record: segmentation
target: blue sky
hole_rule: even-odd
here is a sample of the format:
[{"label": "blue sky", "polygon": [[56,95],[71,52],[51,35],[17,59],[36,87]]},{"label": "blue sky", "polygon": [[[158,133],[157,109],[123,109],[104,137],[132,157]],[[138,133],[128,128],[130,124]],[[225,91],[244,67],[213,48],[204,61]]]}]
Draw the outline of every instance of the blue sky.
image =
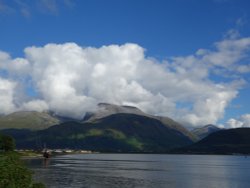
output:
[{"label": "blue sky", "polygon": [[[32,46],[41,47],[53,43],[57,44],[74,43],[83,48],[92,47],[99,49],[104,45],[108,46],[113,44],[122,46],[127,43],[137,44],[141,48],[145,49],[144,55],[146,59],[150,59],[157,64],[164,64],[165,60],[170,64],[176,64],[176,58],[184,58],[180,64],[183,68],[188,56],[195,55],[199,49],[205,49],[211,51],[217,51],[216,43],[224,41],[228,39],[233,40],[248,39],[250,32],[250,2],[246,0],[161,0],[58,0],[4,0],[0,0],[0,51],[9,54],[9,60],[13,61],[17,58],[22,58],[34,64],[41,61],[34,57],[30,49]],[[236,65],[228,70],[225,65],[219,67],[216,63],[215,69],[209,67],[209,74],[202,78],[206,83],[211,82],[215,85],[221,84],[234,89],[237,93],[226,99],[227,105],[220,111],[221,115],[215,118],[211,118],[211,123],[226,124],[233,126],[247,125],[250,108],[248,97],[250,92],[248,71],[235,72]],[[22,101],[29,102],[31,93],[37,95],[39,100],[45,101],[46,105],[62,114],[67,113],[67,110],[61,111],[48,102],[53,99],[44,94],[34,74],[17,77],[10,73],[10,69],[1,67],[0,77],[13,82],[23,79],[22,83],[17,85],[25,85],[24,97],[13,102],[11,109],[20,109]],[[171,100],[165,107],[176,105],[182,113],[191,109],[192,113],[186,112],[189,116],[184,120],[177,117],[182,122],[186,122],[197,125],[203,122],[190,123],[189,119],[194,115],[201,116],[193,113],[192,109],[196,104],[190,95],[174,99],[167,91],[161,91],[160,87],[165,87],[164,85],[154,88],[145,84],[141,78],[134,81],[152,94],[162,94],[165,100]],[[160,109],[156,112],[147,107],[145,101],[138,103],[135,99],[120,99],[114,102],[119,104],[128,103],[142,108],[149,112],[163,114],[175,117],[174,113],[180,112],[175,110],[164,112]],[[241,51],[245,52],[236,60],[239,65],[249,65],[248,43]],[[241,82],[238,87],[232,86],[234,82]],[[81,92],[76,89],[79,93],[87,91],[85,87]],[[23,52],[29,46],[29,52]],[[100,97],[95,97],[96,101],[101,100]],[[199,93],[189,93],[193,96]],[[234,122],[227,122],[231,118]],[[177,70],[175,65],[173,69]]]},{"label": "blue sky", "polygon": [[37,1],[25,1],[29,6],[29,16],[23,16],[20,12],[20,8],[15,2],[5,4],[13,7],[14,11],[4,12],[1,13],[1,48],[9,52],[14,55],[22,55],[25,47],[32,45],[42,45],[53,42],[60,43],[74,41],[81,45],[92,46],[100,46],[110,44],[122,44],[128,42],[137,43],[146,48],[149,55],[156,56],[163,58],[167,56],[184,55],[190,54],[201,48],[210,48],[214,42],[220,40],[227,31],[232,28],[238,27],[236,23],[240,18],[243,22],[239,29],[243,36],[247,36],[250,31],[249,27],[248,16],[250,3],[246,0],[216,0],[206,0],[202,1],[196,0],[159,1],[147,0],[126,1],[116,0],[97,0],[71,1],[72,5],[68,7],[59,1],[55,1],[57,6],[56,10],[40,10]]}]

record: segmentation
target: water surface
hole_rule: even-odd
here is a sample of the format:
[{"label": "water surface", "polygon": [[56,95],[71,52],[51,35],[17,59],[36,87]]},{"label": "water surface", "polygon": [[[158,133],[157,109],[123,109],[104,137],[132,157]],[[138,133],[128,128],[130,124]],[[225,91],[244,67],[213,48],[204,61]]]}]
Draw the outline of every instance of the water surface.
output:
[{"label": "water surface", "polygon": [[101,187],[108,188],[132,187],[135,188],[139,187],[166,188],[242,188],[247,188],[250,184],[250,157],[240,156],[227,156],[205,155],[170,155],[148,154],[77,154],[73,155],[67,155],[54,157],[48,160],[40,159],[34,159],[26,161],[30,167],[35,173],[35,180],[45,183],[48,188],[79,188],[90,187],[97,188]]}]

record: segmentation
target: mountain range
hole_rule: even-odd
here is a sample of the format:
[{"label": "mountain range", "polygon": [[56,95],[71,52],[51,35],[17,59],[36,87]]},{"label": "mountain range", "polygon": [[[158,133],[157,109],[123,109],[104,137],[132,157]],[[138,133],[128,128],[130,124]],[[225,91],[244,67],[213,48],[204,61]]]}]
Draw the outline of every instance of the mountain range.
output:
[{"label": "mountain range", "polygon": [[13,136],[16,140],[17,148],[24,149],[41,149],[45,143],[50,149],[57,148],[82,149],[105,152],[160,152],[183,153],[211,153],[215,154],[250,153],[250,139],[250,128],[238,129],[231,129],[227,130],[218,128],[214,125],[208,125],[194,129],[190,131],[185,128],[180,124],[170,118],[150,115],[135,107],[127,106],[121,106],[105,103],[100,103],[95,111],[91,112],[87,112],[81,121],[59,116],[55,113],[49,112],[18,112],[0,117],[0,132]]},{"label": "mountain range", "polygon": [[196,137],[181,125],[170,118],[154,116],[149,115],[134,107],[126,106],[121,106],[104,103],[100,103],[97,110],[98,111],[86,113],[85,117],[81,120],[64,122],[44,129],[29,129],[27,126],[26,129],[15,129],[5,129],[1,132],[12,135],[16,140],[17,144],[17,148],[38,148],[42,146],[42,143],[46,143],[49,148],[64,148],[85,149],[97,151],[118,152],[165,152],[172,148],[185,146],[193,143],[196,139]]}]

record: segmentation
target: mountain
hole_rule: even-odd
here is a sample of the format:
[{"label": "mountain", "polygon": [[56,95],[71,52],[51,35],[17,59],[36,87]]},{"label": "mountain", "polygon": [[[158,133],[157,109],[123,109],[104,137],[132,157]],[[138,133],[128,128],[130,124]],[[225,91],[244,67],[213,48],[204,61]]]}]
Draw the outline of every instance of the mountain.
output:
[{"label": "mountain", "polygon": [[170,129],[172,129],[178,131],[182,134],[186,136],[193,141],[197,141],[198,139],[197,137],[185,128],[182,125],[168,117],[154,116],[148,114],[135,107],[129,106],[121,106],[112,104],[104,103],[99,103],[98,106],[97,110],[94,112],[87,112],[82,122],[91,122],[93,123],[100,120],[100,119],[116,114],[132,114],[154,119],[159,121],[165,126]]},{"label": "mountain", "polygon": [[122,106],[106,103],[100,103],[96,106],[98,107],[96,111],[92,112],[87,112],[83,120],[83,121],[88,122],[93,122],[99,119],[115,114],[123,113],[124,114],[133,114],[140,115],[148,117],[152,117],[150,115],[145,113],[139,109],[135,107],[129,106]]},{"label": "mountain", "polygon": [[235,153],[250,154],[250,128],[237,128],[235,129],[221,130],[213,133],[198,142],[186,147],[180,149],[175,151],[177,151],[187,153],[197,153],[224,154],[231,154]]},{"label": "mountain", "polygon": [[[152,116],[143,112],[139,109],[135,107],[114,105],[105,103],[99,103],[97,111],[87,113],[82,121],[68,121],[43,129],[7,129],[2,130],[3,134],[8,134],[14,137],[16,141],[17,148],[25,148],[42,149],[44,142],[50,148],[61,148],[84,149],[96,151],[111,152],[166,152],[173,148],[186,146],[192,144],[196,138],[190,132],[178,123],[167,117]],[[51,113],[53,117],[58,117]]]},{"label": "mountain", "polygon": [[221,129],[214,125],[210,124],[205,126],[197,128],[193,129],[195,130],[190,131],[200,139],[198,140],[200,140],[206,137],[212,133],[221,130]]},{"label": "mountain", "polygon": [[1,116],[0,119],[0,130],[3,129],[7,129],[11,128],[16,129],[25,129],[38,130],[45,129],[53,125],[60,123],[60,120],[56,117],[46,112],[25,111],[18,111],[20,112],[15,112],[5,116]]},{"label": "mountain", "polygon": [[[63,122],[74,121],[79,121],[67,117],[59,116],[55,113],[50,111],[48,112],[23,111],[20,111],[4,116],[0,116],[0,130],[7,129],[21,129],[40,130],[45,129],[49,127]],[[92,112],[86,112],[84,119],[80,123],[90,122],[88,123],[93,123],[98,120],[111,115],[123,113],[121,114],[133,114],[151,118],[158,120],[164,125],[168,128],[180,131],[183,134],[190,138],[191,140],[196,141],[197,137],[185,128],[182,125],[167,117],[153,116],[145,113],[139,109],[135,107],[129,106],[121,106],[105,103],[99,103],[96,111]]]},{"label": "mountain", "polygon": [[126,114],[121,113],[115,114],[103,118],[93,123],[87,122],[83,123],[75,122],[67,122],[53,126],[47,129],[38,131],[22,130],[10,129],[1,131],[4,133],[12,135],[16,140],[17,148],[36,148],[43,143],[46,143],[49,148],[62,148],[85,149],[97,151],[114,152],[165,152],[172,148],[188,145],[193,143],[191,139],[176,130],[168,128],[162,124],[159,120],[143,116],[132,114]]}]

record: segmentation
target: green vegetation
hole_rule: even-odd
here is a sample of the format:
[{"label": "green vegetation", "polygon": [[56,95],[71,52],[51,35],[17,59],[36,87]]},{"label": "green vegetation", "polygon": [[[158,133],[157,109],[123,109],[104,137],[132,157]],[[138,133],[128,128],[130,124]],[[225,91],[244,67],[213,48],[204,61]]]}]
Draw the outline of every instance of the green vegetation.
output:
[{"label": "green vegetation", "polygon": [[1,116],[0,119],[0,130],[12,128],[18,129],[22,129],[39,130],[45,129],[53,125],[60,123],[60,121],[56,118],[45,112],[23,111],[21,112],[16,112],[5,116]]},{"label": "green vegetation", "polygon": [[103,131],[99,129],[91,129],[87,132],[86,136],[99,136],[103,135]]},{"label": "green vegetation", "polygon": [[142,143],[138,141],[139,140],[134,137],[128,139],[127,138],[126,143],[132,146],[138,150],[142,150],[143,148],[143,144]]},{"label": "green vegetation", "polygon": [[32,180],[32,173],[29,169],[25,167],[20,158],[19,154],[13,151],[15,147],[14,139],[9,136],[4,135],[0,135],[0,147],[1,145],[0,152],[0,188],[45,188],[44,184],[38,183],[34,183]]},{"label": "green vegetation", "polygon": [[85,122],[83,123],[71,121],[56,125],[44,130],[36,131],[37,132],[26,130],[3,130],[2,132],[6,134],[13,135],[16,140],[17,148],[30,149],[38,148],[40,143],[48,143],[48,148],[62,148],[81,149],[102,152],[167,152],[172,148],[185,146],[193,143],[189,137],[177,130],[166,126],[160,121],[153,118],[132,114],[116,114],[105,117],[96,122]]},{"label": "green vegetation", "polygon": [[127,138],[125,134],[120,131],[112,129],[106,129],[105,131],[106,135],[115,138],[113,139],[118,139],[123,140]]},{"label": "green vegetation", "polygon": [[250,153],[250,128],[235,128],[237,129],[233,129],[221,130],[213,133],[196,143],[193,144],[189,146],[178,149],[177,149],[173,152],[185,153],[189,153],[210,154],[234,154],[236,153],[241,154],[245,154],[249,155]]},{"label": "green vegetation", "polygon": [[89,130],[85,133],[79,133],[71,135],[67,138],[72,139],[83,139],[89,137],[99,137],[97,136],[111,137],[115,139],[121,139],[121,140],[126,138],[126,137],[122,132],[112,129],[103,129],[105,130],[97,129],[94,128]]},{"label": "green vegetation", "polygon": [[15,149],[15,144],[14,140],[11,136],[5,135],[0,135],[0,150],[7,151],[5,152],[12,151]]},{"label": "green vegetation", "polygon": [[[0,117],[0,129],[2,133],[10,135],[14,137],[16,141],[16,147],[22,149],[42,149],[42,143],[48,143],[48,148],[61,148],[82,149],[103,152],[166,152],[173,148],[185,146],[193,143],[197,138],[181,125],[169,118],[165,117],[152,116],[144,113],[135,107],[111,105],[102,103],[99,107],[104,108],[108,111],[104,113],[102,111],[94,113],[87,113],[83,121],[70,120],[66,118],[54,116],[50,113],[26,112],[17,112],[6,116]],[[55,122],[57,122],[56,125],[52,126]],[[63,123],[58,123],[59,121]]]}]

